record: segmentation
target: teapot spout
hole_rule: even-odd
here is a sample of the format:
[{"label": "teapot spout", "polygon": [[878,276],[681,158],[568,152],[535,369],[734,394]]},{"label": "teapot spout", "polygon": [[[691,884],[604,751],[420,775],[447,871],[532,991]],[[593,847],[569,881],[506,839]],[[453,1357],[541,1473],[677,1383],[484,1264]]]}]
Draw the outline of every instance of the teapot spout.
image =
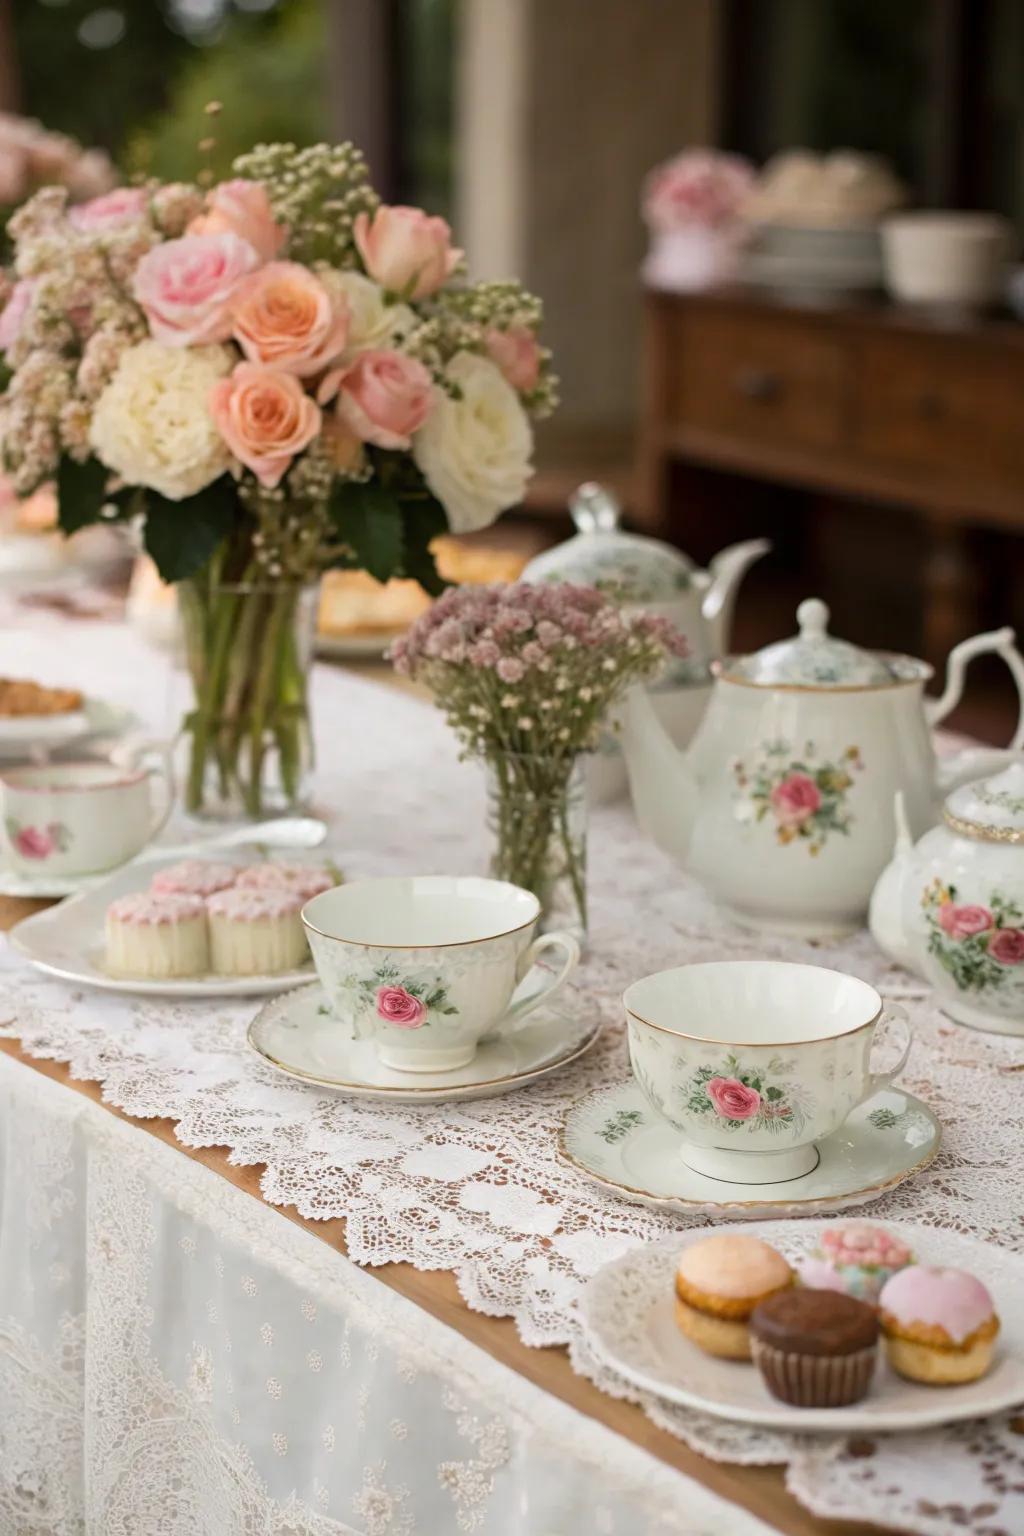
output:
[{"label": "teapot spout", "polygon": [[906,880],[910,872],[914,844],[907,816],[903,791],[895,794],[894,809],[896,836],[893,857],[876,882],[870,901],[868,926],[879,948],[893,960],[909,969],[913,969],[912,951],[906,935],[903,913]]},{"label": "teapot spout", "polygon": [[627,695],[622,712],[622,741],[637,822],[643,831],[679,863],[685,865],[695,816],[696,786],[687,756],[674,743],[659,718],[646,690],[638,684]]},{"label": "teapot spout", "polygon": [[710,563],[711,581],[702,603],[702,613],[709,626],[712,654],[718,656],[728,651],[733,609],[740,582],[751,565],[771,549],[770,540],[756,539],[734,544],[721,551]]}]

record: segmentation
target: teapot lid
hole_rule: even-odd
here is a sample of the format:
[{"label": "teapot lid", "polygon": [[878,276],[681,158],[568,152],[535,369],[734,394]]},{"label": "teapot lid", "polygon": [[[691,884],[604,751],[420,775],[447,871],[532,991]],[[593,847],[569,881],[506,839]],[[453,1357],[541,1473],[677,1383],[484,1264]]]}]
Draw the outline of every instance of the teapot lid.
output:
[{"label": "teapot lid", "polygon": [[996,775],[961,785],[947,797],[944,808],[944,819],[953,830],[981,840],[1001,842],[1024,842],[1024,762],[1016,761]]},{"label": "teapot lid", "polygon": [[621,505],[613,493],[593,481],[580,485],[569,500],[570,511],[578,532],[572,538],[530,560],[521,577],[526,581],[566,581],[598,587],[620,602],[636,604],[670,602],[699,583],[697,570],[685,554],[668,544],[645,535],[624,532],[620,527]]},{"label": "teapot lid", "polygon": [[881,685],[893,682],[898,675],[885,658],[833,637],[828,632],[829,609],[819,598],[803,600],[797,609],[798,635],[770,645],[746,657],[728,658],[720,665],[720,675],[729,679],[761,686],[787,685],[808,688],[840,688]]}]

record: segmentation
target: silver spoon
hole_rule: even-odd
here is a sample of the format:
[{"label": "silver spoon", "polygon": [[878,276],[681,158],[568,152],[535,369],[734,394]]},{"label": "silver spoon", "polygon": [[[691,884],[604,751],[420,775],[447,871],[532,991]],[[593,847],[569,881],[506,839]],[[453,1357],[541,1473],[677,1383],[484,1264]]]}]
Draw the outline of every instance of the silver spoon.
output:
[{"label": "silver spoon", "polygon": [[144,862],[157,858],[199,856],[218,849],[247,845],[257,845],[276,848],[311,849],[321,845],[327,836],[327,826],[321,819],[310,817],[283,817],[265,822],[230,829],[207,838],[172,846],[153,844],[132,862]]}]

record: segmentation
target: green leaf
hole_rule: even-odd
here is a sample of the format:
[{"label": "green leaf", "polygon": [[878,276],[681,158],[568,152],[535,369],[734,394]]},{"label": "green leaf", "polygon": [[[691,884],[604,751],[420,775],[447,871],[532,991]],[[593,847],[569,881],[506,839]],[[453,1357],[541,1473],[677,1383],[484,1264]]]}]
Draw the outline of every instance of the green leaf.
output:
[{"label": "green leaf", "polygon": [[429,547],[433,539],[448,529],[447,517],[440,502],[425,490],[421,493],[403,497],[401,507],[405,528],[405,545],[403,567],[405,575],[418,581],[431,596],[438,596],[448,585],[438,571],[434,557]]},{"label": "green leaf", "polygon": [[197,494],[179,501],[172,501],[153,491],[146,493],[145,547],[165,582],[175,583],[194,575],[208,562],[218,547],[229,534],[239,515],[236,489],[231,478],[224,476]]},{"label": "green leaf", "polygon": [[106,499],[106,488],[109,475],[108,469],[92,456],[82,464],[65,455],[61,459],[58,470],[57,485],[59,526],[65,534],[70,535],[82,528],[100,520],[101,511]]},{"label": "green leaf", "polygon": [[336,535],[348,545],[353,552],[355,566],[366,571],[382,583],[403,569],[403,523],[400,505],[394,494],[373,480],[366,482],[338,482],[332,492],[329,510]]}]

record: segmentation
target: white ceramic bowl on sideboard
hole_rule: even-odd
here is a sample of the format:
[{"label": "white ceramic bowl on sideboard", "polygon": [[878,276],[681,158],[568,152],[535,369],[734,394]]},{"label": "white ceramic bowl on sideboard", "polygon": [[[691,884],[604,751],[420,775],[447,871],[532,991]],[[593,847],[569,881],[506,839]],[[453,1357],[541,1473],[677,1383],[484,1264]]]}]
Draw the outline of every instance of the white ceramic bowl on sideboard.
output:
[{"label": "white ceramic bowl on sideboard", "polygon": [[1008,221],[993,213],[918,211],[891,216],[881,225],[885,283],[892,296],[900,302],[959,308],[982,308],[998,301],[1003,296],[1012,249],[1012,232]]}]

